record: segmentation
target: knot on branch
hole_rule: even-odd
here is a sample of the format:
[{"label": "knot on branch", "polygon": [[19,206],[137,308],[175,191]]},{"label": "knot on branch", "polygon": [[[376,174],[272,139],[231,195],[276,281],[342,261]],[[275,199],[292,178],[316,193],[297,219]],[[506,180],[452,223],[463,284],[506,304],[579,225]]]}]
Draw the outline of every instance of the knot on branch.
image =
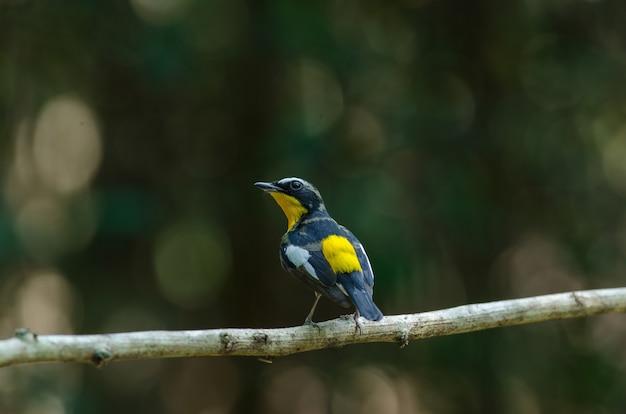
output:
[{"label": "knot on branch", "polygon": [[111,351],[107,346],[103,346],[95,349],[91,357],[91,361],[97,368],[101,368],[114,358]]},{"label": "knot on branch", "polygon": [[15,331],[14,336],[19,339],[26,342],[36,342],[39,336],[35,333],[30,331],[30,329],[22,327],[23,328],[17,328]]},{"label": "knot on branch", "polygon": [[266,346],[268,342],[269,338],[269,336],[265,333],[259,333],[253,335],[254,344],[258,346],[259,347]]},{"label": "knot on branch", "polygon": [[397,335],[396,339],[401,349],[402,348],[403,348],[409,344],[409,333],[408,329],[404,329]]},{"label": "knot on branch", "polygon": [[225,332],[220,335],[220,339],[222,346],[222,352],[224,353],[228,353],[232,351],[234,347],[235,342],[233,341],[231,337],[228,333]]}]

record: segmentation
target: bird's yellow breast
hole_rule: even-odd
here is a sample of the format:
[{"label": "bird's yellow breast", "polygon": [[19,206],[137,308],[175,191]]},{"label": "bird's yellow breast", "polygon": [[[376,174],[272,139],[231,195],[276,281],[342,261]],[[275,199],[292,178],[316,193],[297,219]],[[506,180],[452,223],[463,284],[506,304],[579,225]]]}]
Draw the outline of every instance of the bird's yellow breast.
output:
[{"label": "bird's yellow breast", "polygon": [[335,273],[350,273],[356,271],[362,271],[356,252],[349,240],[342,236],[332,235],[325,238],[321,241],[323,255],[326,259]]},{"label": "bird's yellow breast", "polygon": [[291,230],[291,229],[297,222],[301,218],[303,214],[307,213],[308,211],[296,198],[279,192],[272,192],[270,194],[281,208],[287,218],[288,222],[288,226],[287,231]]}]

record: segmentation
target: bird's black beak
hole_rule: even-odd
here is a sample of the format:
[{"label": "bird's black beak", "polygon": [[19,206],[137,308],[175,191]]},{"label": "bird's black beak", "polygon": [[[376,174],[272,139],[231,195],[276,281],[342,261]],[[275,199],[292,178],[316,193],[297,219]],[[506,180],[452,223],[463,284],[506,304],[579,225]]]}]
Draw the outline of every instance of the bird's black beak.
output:
[{"label": "bird's black beak", "polygon": [[254,186],[266,192],[281,192],[282,190],[281,188],[272,183],[266,182],[256,182],[255,181]]}]

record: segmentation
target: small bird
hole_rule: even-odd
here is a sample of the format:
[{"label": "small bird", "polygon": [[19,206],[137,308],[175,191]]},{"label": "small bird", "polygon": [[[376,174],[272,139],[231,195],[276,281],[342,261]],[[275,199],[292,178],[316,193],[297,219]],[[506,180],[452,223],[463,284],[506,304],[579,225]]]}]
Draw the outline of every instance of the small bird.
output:
[{"label": "small bird", "polygon": [[280,246],[280,256],[282,267],[313,290],[315,294],[315,301],[303,324],[318,326],[311,320],[318,302],[322,294],[346,309],[352,304],[355,308],[354,319],[360,331],[361,325],[357,317],[361,316],[372,321],[379,321],[384,316],[372,299],[374,276],[369,260],[361,243],[348,229],[338,224],[328,213],[320,193],[311,183],[299,178],[291,177],[272,182],[255,182],[255,186],[271,195],[286,215],[288,223],[287,232],[282,236]]}]

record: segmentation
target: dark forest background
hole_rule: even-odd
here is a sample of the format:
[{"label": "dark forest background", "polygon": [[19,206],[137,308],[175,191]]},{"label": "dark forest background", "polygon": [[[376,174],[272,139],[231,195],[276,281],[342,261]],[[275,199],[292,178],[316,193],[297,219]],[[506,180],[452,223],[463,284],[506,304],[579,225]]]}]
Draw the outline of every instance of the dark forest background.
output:
[{"label": "dark forest background", "polygon": [[[574,290],[626,285],[626,3],[618,0],[472,1],[432,0],[370,1],[204,0],[58,1],[0,0],[0,336],[9,337],[18,326],[41,333],[98,333],[143,330],[230,327],[281,327],[301,324],[314,298],[310,290],[280,269],[277,247],[287,221],[272,200],[252,186],[252,182],[299,175],[319,186],[331,214],[362,239],[376,272],[375,300],[386,314],[414,313],[464,304]],[[617,315],[517,327],[413,342],[403,350],[392,344],[370,344],[296,355],[265,364],[251,358],[210,358],[112,363],[101,370],[89,366],[48,364],[0,369],[0,412],[5,413],[447,413],[621,413],[626,412],[626,318]],[[324,299],[315,319],[333,319],[345,311]]]}]

